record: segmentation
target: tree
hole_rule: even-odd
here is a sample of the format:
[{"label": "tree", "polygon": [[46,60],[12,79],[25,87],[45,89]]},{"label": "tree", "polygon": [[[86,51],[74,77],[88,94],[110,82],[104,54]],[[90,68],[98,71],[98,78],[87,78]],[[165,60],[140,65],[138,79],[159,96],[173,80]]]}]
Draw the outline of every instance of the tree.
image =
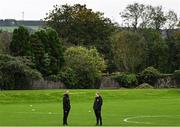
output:
[{"label": "tree", "polygon": [[180,32],[175,32],[174,36],[175,48],[174,60],[176,61],[174,61],[175,65],[175,70],[176,70],[180,69]]},{"label": "tree", "polygon": [[167,69],[168,53],[168,46],[166,42],[164,41],[160,32],[154,29],[144,29],[138,32],[143,36],[146,41],[147,48],[146,49],[145,56],[146,54],[145,67],[147,67],[152,66],[158,69],[163,72],[167,72],[168,68]]},{"label": "tree", "polygon": [[7,32],[4,32],[4,31],[0,33],[0,52],[3,53],[10,53],[9,49],[10,41],[11,43],[12,34]]},{"label": "tree", "polygon": [[[102,75],[102,72],[105,70],[106,66],[103,58],[101,58],[99,54],[96,49],[97,48],[92,48],[88,50],[87,48],[83,47],[79,46],[81,47],[71,47],[67,49],[64,56],[65,58],[65,66],[63,70],[65,70],[65,73],[62,74],[68,76],[71,75],[71,77],[69,80],[68,78],[63,76],[63,79],[66,81],[71,81],[72,84],[65,82],[67,83],[66,86],[68,86],[71,88],[98,88],[99,86],[99,81]],[[72,81],[72,77],[74,77],[73,79],[76,79],[76,81],[73,80]],[[73,84],[72,82],[73,81]]]},{"label": "tree", "polygon": [[[0,40],[0,53],[3,53],[4,49],[5,49],[4,46],[3,42]],[[1,39],[1,38],[0,37],[0,39]]]},{"label": "tree", "polygon": [[177,26],[179,29],[180,25],[180,21],[179,20]]},{"label": "tree", "polygon": [[135,3],[133,4],[128,5],[124,11],[120,13],[121,16],[128,25],[130,27],[132,27],[136,30],[138,27],[140,23],[140,19],[142,16],[145,6],[142,4]]},{"label": "tree", "polygon": [[82,84],[78,84],[79,82],[78,78],[79,80],[79,78],[77,74],[76,75],[76,70],[75,70],[71,68],[65,67],[67,68],[63,68],[63,69],[58,75],[58,79],[60,79],[62,83],[63,82],[65,84],[66,88],[72,89],[75,88],[82,88],[85,87],[80,85]]},{"label": "tree", "polygon": [[153,11],[153,6],[149,5],[148,5],[144,7],[144,10],[141,14],[141,22],[139,26],[139,27],[143,29],[148,28],[152,27],[151,26]]},{"label": "tree", "polygon": [[174,29],[174,28],[178,23],[178,19],[177,14],[173,11],[172,10],[168,11],[168,13],[166,15],[166,16],[167,22],[166,20],[167,29]]},{"label": "tree", "polygon": [[152,28],[153,28],[159,31],[163,26],[165,24],[166,20],[167,20],[165,15],[162,9],[162,6],[156,6],[158,7],[154,7],[152,11],[152,24],[151,22]]},{"label": "tree", "polygon": [[44,62],[45,60],[44,61],[45,55],[45,51],[43,43],[40,37],[44,37],[42,36],[44,35],[38,36],[38,34],[40,31],[36,32],[35,34],[31,35],[31,39],[30,39],[32,50],[31,48],[32,52],[33,62],[35,63],[36,69],[40,71],[43,75],[43,76],[48,75],[49,69],[48,67],[50,63],[48,62]]},{"label": "tree", "polygon": [[153,67],[148,67],[142,71],[139,75],[139,78],[142,80],[139,82],[143,83],[147,83],[153,86],[155,86],[155,84],[161,75],[161,74],[158,70]]},{"label": "tree", "polygon": [[42,75],[38,71],[33,69],[27,65],[25,64],[28,63],[21,60],[24,58],[15,57],[9,56],[11,55],[6,55],[0,54],[0,88],[3,89],[28,89],[30,84],[32,80],[35,80],[42,79]]},{"label": "tree", "polygon": [[128,31],[122,31],[124,32],[119,32],[115,34],[112,38],[113,44],[113,48],[114,60],[116,64],[118,67],[119,71],[132,72],[136,72],[142,69],[143,65],[143,62],[145,58],[146,44],[144,38],[142,37],[136,33]]},{"label": "tree", "polygon": [[13,56],[29,56],[31,55],[31,51],[29,39],[29,33],[27,29],[25,27],[21,26],[19,28],[14,30],[13,33],[12,42],[11,40],[10,47],[10,51]]},{"label": "tree", "polygon": [[[168,61],[168,46],[166,42],[162,40],[159,40],[161,41],[156,41],[158,42],[154,43],[153,47],[154,55],[155,62],[154,67],[161,71],[161,72],[165,72],[163,73],[167,72],[168,68],[167,70],[168,65],[167,67],[168,63],[167,65]],[[153,57],[148,58],[150,59]]]},{"label": "tree", "polygon": [[178,53],[176,55],[177,60],[176,63],[176,68],[180,69],[180,40],[179,43],[176,44],[176,48]]},{"label": "tree", "polygon": [[65,45],[67,47],[74,45],[90,47],[95,46],[99,52],[105,56],[105,58],[109,58],[110,59],[111,50],[110,45],[111,45],[110,40],[111,33],[114,32],[114,25],[109,18],[105,18],[103,14],[104,13],[97,12],[93,12],[92,9],[88,9],[85,5],[76,4],[72,6],[68,5],[57,6],[59,5],[54,6],[54,9],[49,13],[45,19],[46,21],[47,26],[49,26],[55,29],[58,33],[60,38],[62,38]]},{"label": "tree", "polygon": [[162,6],[154,6],[156,7],[149,5],[145,5],[137,3],[133,3],[135,4],[131,4],[126,7],[123,12],[120,13],[121,16],[128,27],[132,27],[135,30],[137,30],[137,28],[151,28],[155,29],[159,31],[162,28],[167,27],[170,29],[174,28],[175,25],[177,25],[177,14],[173,11],[169,10],[171,11],[165,12],[162,8]]},{"label": "tree", "polygon": [[50,28],[46,28],[38,31],[31,35],[31,41],[32,51],[34,59],[34,60],[36,64],[37,69],[45,76],[51,75],[53,74],[57,75],[63,65],[64,61],[63,52],[62,41],[60,40],[56,31]]}]

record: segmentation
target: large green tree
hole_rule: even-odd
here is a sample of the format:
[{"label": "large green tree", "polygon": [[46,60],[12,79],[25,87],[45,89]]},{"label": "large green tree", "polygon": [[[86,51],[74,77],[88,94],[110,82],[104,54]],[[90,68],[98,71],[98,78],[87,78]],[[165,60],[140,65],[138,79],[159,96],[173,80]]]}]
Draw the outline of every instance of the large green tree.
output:
[{"label": "large green tree", "polygon": [[137,3],[133,3],[135,4],[130,4],[125,8],[123,12],[120,13],[120,14],[123,19],[123,20],[128,27],[132,27],[136,30],[139,26],[141,21],[140,22],[143,13],[145,9],[144,10],[145,6],[145,5]]},{"label": "large green tree", "polygon": [[57,74],[60,70],[63,65],[64,62],[63,51],[62,41],[60,40],[56,31],[50,28],[44,28],[46,29],[41,29],[33,34],[31,36],[31,42],[32,50],[34,61],[36,64],[36,68],[45,76],[47,76],[53,74]]},{"label": "large green tree", "polygon": [[173,41],[174,42],[173,45],[174,43],[174,48],[172,50],[174,54],[172,54],[174,55],[170,57],[173,59],[175,60],[171,61],[171,62],[175,64],[173,64],[174,66],[174,70],[179,70],[180,68],[180,32],[175,32],[173,36],[172,42]]},{"label": "large green tree", "polygon": [[10,51],[9,50],[9,46],[11,42],[12,37],[12,33],[6,32],[2,31],[4,32],[0,32],[0,52],[3,53],[9,53]]},{"label": "large green tree", "polygon": [[162,37],[161,33],[158,31],[154,29],[144,29],[138,32],[143,36],[146,41],[147,46],[145,54],[146,55],[146,59],[145,62],[146,60],[145,66],[147,67],[152,66],[158,69],[163,72],[167,72],[168,68],[167,69],[168,53],[169,53],[168,50],[168,46],[166,42]]},{"label": "large green tree", "polygon": [[170,10],[166,15],[167,20],[166,23],[167,27],[165,28],[170,29],[174,29],[178,24],[178,16],[177,15],[174,11]]},{"label": "large green tree", "polygon": [[5,48],[3,47],[5,47],[2,41],[1,40],[1,36],[0,39],[0,53],[3,53]]},{"label": "large green tree", "polygon": [[114,30],[114,25],[109,18],[105,18],[103,13],[98,12],[94,12],[92,9],[88,9],[85,5],[76,4],[72,6],[68,5],[64,5],[60,6],[56,5],[53,10],[49,12],[49,13],[45,19],[47,25],[53,28],[58,32],[59,36],[63,39],[65,46],[74,45],[79,45],[88,47],[95,46],[100,53],[104,55],[104,57],[110,61],[111,53],[110,41],[110,37],[112,33]]},{"label": "large green tree", "polygon": [[27,60],[22,57],[13,57],[9,55],[0,54],[0,89],[26,89],[30,88],[31,82],[33,80],[35,80],[42,79],[42,75],[37,70],[33,69],[29,66],[31,62],[29,61],[25,61]]},{"label": "large green tree", "polygon": [[162,28],[166,21],[167,20],[164,12],[162,9],[162,6],[156,6],[158,7],[154,7],[152,10],[152,18],[151,16],[152,20],[152,23],[151,21],[152,28],[156,28],[154,29],[159,30]]},{"label": "large green tree", "polygon": [[102,73],[105,69],[106,66],[105,63],[104,59],[99,56],[101,55],[97,52],[96,48],[88,49],[84,47],[79,46],[81,47],[71,47],[67,49],[64,56],[65,58],[65,65],[63,71],[60,76],[62,76],[62,81],[64,81],[67,87],[70,88],[98,88],[100,84],[99,82],[102,75]]},{"label": "large green tree", "polygon": [[128,31],[122,31],[124,32],[119,32],[115,34],[112,38],[113,44],[112,42],[113,48],[114,60],[117,66],[119,71],[132,72],[136,72],[142,69],[144,64],[143,63],[145,59],[146,43],[143,37],[136,33]]},{"label": "large green tree", "polygon": [[13,31],[13,35],[12,40],[10,44],[10,51],[13,56],[30,56],[31,54],[31,49],[29,39],[30,35],[29,37],[29,33],[28,31],[25,27],[21,26],[20,27],[16,29]]},{"label": "large green tree", "polygon": [[135,30],[137,30],[137,28],[152,28],[158,30],[158,31],[163,28],[170,28],[170,29],[174,28],[177,24],[177,19],[178,21],[177,15],[174,11],[170,10],[171,11],[165,12],[162,7],[163,6],[157,6],[145,5],[137,3],[133,3],[135,4],[129,4],[120,14],[122,18],[125,23],[125,26],[130,27],[131,27]]}]

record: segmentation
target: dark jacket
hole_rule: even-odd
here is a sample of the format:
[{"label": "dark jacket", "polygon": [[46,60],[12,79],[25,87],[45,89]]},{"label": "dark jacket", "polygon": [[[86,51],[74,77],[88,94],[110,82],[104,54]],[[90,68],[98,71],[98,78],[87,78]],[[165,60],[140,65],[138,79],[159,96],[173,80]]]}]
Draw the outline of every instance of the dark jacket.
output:
[{"label": "dark jacket", "polygon": [[70,110],[71,107],[70,102],[69,95],[68,94],[64,94],[63,101],[63,109],[66,110]]},{"label": "dark jacket", "polygon": [[101,96],[97,97],[95,97],[93,109],[96,110],[97,110],[101,111],[102,103],[103,105],[103,100]]}]

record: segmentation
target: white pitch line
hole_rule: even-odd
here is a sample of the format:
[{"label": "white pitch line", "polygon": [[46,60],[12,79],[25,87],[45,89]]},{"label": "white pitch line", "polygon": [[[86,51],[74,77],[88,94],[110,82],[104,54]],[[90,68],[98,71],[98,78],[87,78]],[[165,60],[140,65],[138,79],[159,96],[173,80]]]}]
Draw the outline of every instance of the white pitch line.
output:
[{"label": "white pitch line", "polygon": [[[7,113],[20,114],[44,114],[42,115],[47,114],[49,114],[49,112],[45,113],[46,112],[34,112],[36,111],[32,112],[6,112],[0,111],[0,113]],[[51,115],[59,115],[61,113],[52,113],[51,111]]]},{"label": "white pitch line", "polygon": [[165,117],[169,118],[172,117],[170,118],[180,117],[180,115],[160,115],[154,116],[151,115],[147,116],[140,116],[128,117],[123,120],[124,122],[131,123],[135,123],[139,124],[137,123],[148,124],[153,124],[149,122],[140,122],[132,120],[132,119],[143,118],[165,118]]},{"label": "white pitch line", "polygon": [[124,119],[123,121],[129,123],[135,123],[139,124],[138,123],[146,124],[150,124],[152,123],[146,122],[142,122],[134,121],[130,121],[130,120],[138,118],[144,118],[144,116],[137,116],[135,117],[129,117]]}]

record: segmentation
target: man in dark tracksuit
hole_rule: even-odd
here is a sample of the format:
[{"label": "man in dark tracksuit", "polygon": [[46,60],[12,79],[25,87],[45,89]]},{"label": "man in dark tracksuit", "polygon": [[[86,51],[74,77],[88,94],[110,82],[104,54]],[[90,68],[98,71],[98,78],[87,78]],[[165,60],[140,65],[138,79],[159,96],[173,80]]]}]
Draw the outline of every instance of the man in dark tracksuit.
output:
[{"label": "man in dark tracksuit", "polygon": [[93,108],[95,113],[96,119],[96,125],[99,125],[99,121],[101,126],[102,124],[102,120],[101,113],[101,109],[103,102],[103,100],[99,93],[96,93],[96,98],[95,96],[94,104]]},{"label": "man in dark tracksuit", "polygon": [[66,126],[68,125],[67,120],[70,109],[71,108],[69,95],[68,92],[69,91],[66,91],[63,97],[63,125]]}]

